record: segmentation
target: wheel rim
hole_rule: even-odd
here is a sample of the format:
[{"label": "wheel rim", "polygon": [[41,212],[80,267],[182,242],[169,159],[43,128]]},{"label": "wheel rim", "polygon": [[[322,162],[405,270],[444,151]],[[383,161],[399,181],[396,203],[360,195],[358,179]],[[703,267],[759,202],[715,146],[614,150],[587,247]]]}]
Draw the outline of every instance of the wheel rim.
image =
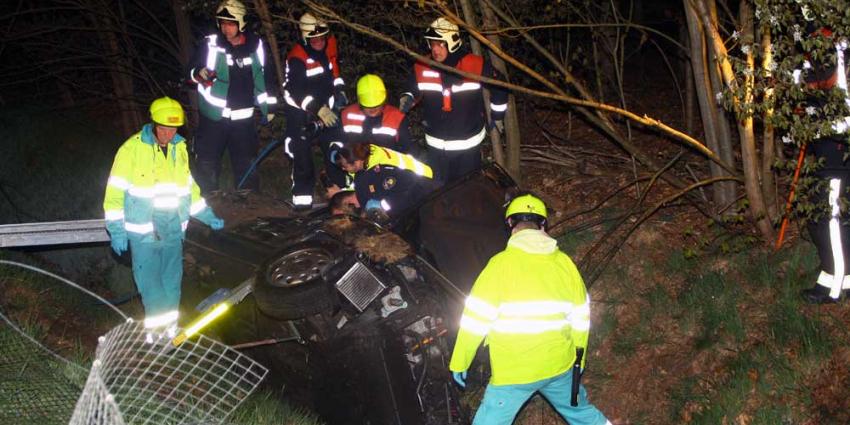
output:
[{"label": "wheel rim", "polygon": [[268,281],[272,286],[281,287],[293,287],[298,286],[319,278],[323,269],[332,261],[330,254],[325,250],[318,248],[305,248],[287,254],[273,262],[268,268]]}]

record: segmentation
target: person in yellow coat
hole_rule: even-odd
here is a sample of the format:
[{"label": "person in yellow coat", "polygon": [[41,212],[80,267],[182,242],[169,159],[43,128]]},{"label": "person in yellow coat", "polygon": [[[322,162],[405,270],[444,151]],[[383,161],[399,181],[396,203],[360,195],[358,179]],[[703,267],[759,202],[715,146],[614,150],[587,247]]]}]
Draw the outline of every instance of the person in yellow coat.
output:
[{"label": "person in yellow coat", "polygon": [[556,240],[544,233],[547,216],[545,203],[529,193],[514,198],[507,207],[505,218],[511,233],[506,249],[492,257],[475,282],[466,301],[449,367],[456,382],[464,388],[467,372],[479,346],[485,338],[489,344],[492,376],[472,425],[511,424],[524,403],[538,390],[571,425],[601,425],[610,423],[598,409],[588,402],[584,386],[577,385],[576,404],[572,403],[574,377],[571,369],[576,361],[578,350],[584,351],[587,346],[590,322],[589,300],[583,280],[570,258],[558,249]]},{"label": "person in yellow coat", "polygon": [[223,228],[224,221],[217,217],[206,203],[190,172],[185,139],[177,133],[177,128],[185,123],[185,114],[180,104],[174,99],[164,97],[156,100],[150,105],[151,123],[147,124],[120,147],[116,155],[105,191],[104,208],[107,229],[110,235],[112,249],[119,255],[130,249],[134,276],[145,310],[144,326],[148,329],[148,342],[152,342],[164,333],[171,337],[176,333],[183,267],[182,244],[190,216],[208,225],[215,230]]}]

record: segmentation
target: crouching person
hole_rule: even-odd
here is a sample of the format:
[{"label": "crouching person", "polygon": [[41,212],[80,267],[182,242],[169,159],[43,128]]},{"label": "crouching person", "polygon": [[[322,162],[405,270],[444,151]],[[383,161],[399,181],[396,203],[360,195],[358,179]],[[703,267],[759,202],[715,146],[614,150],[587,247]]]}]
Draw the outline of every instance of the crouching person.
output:
[{"label": "crouching person", "polygon": [[215,230],[221,229],[225,223],[207,205],[190,173],[185,139],[177,133],[177,128],[184,124],[185,116],[181,105],[174,99],[164,97],[154,101],[150,106],[151,122],[125,141],[116,154],[105,192],[104,207],[107,229],[110,235],[112,248],[119,256],[130,248],[134,279],[142,299],[145,311],[144,327],[148,330],[147,340],[152,343],[164,334],[172,338],[176,332],[183,268],[182,243],[190,216],[208,225]]}]

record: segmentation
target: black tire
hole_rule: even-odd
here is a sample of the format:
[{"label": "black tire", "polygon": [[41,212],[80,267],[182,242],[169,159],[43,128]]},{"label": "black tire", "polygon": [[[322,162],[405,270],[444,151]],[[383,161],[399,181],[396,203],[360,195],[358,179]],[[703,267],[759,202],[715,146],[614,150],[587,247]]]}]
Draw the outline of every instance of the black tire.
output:
[{"label": "black tire", "polygon": [[343,252],[343,247],[336,243],[327,241],[306,241],[287,248],[261,266],[254,290],[257,307],[263,314],[279,320],[295,320],[332,310],[336,304],[336,298],[333,292],[333,283],[324,281],[323,274]]}]

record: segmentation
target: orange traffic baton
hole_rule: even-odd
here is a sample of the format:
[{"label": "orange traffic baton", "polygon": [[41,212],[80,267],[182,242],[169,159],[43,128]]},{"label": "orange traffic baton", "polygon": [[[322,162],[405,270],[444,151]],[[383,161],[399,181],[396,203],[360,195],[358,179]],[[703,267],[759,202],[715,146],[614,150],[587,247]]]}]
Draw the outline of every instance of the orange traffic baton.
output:
[{"label": "orange traffic baton", "polygon": [[805,156],[807,145],[804,144],[800,150],[794,175],[791,183],[789,196],[786,204],[784,217],[780,227],[778,238],[776,242],[775,249],[778,250],[781,246],[783,242],[795,193],[796,186]]}]

